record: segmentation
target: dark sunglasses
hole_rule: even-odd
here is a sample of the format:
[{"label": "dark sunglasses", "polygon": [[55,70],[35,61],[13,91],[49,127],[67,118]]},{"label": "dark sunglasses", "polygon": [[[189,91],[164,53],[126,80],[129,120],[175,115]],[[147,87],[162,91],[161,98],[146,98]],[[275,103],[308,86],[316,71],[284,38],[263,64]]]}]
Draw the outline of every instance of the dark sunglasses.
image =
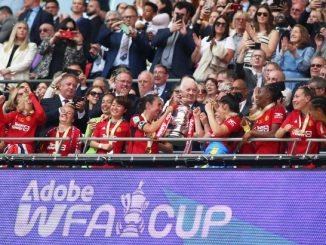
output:
[{"label": "dark sunglasses", "polygon": [[312,64],[309,66],[313,68],[314,67],[321,68],[323,66],[320,64]]},{"label": "dark sunglasses", "polygon": [[257,16],[259,16],[263,15],[265,17],[269,16],[268,15],[268,13],[264,12],[259,12],[258,11]]},{"label": "dark sunglasses", "polygon": [[221,22],[216,22],[216,24],[214,25],[219,26],[226,27],[227,23]]},{"label": "dark sunglasses", "polygon": [[72,31],[74,30],[74,28],[68,27],[64,27],[60,29],[64,30],[67,31],[67,30]]},{"label": "dark sunglasses", "polygon": [[94,97],[96,96],[101,97],[103,93],[97,93],[96,91],[92,91],[91,90],[90,95]]},{"label": "dark sunglasses", "polygon": [[205,94],[206,92],[206,90],[205,89],[201,89],[200,91],[199,89],[199,93]]}]

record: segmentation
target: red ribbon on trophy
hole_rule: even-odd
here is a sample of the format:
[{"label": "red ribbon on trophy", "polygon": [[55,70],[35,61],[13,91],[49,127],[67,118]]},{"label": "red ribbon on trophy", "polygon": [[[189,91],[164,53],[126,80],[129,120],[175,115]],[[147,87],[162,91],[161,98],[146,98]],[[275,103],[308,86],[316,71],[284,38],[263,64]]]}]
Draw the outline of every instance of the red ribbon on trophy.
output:
[{"label": "red ribbon on trophy", "polygon": [[[194,124],[195,124],[193,113],[191,113],[191,116],[189,122],[189,126],[187,136],[187,138],[192,138],[194,134],[194,130],[195,128]],[[190,154],[192,150],[192,140],[188,140],[186,143],[186,145],[183,153],[186,154]]]}]

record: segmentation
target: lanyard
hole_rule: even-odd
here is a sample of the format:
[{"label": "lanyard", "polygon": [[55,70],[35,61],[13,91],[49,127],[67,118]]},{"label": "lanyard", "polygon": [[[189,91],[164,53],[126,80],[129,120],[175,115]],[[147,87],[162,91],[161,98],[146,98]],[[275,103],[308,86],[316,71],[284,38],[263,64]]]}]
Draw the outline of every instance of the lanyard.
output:
[{"label": "lanyard", "polygon": [[[152,151],[153,140],[148,140],[146,145],[145,152],[146,153],[150,154]],[[148,121],[143,112],[141,115],[144,119],[145,122],[148,123]],[[154,135],[148,135],[146,134],[147,137],[152,138],[152,136],[154,137],[155,135],[155,133],[152,134]]]},{"label": "lanyard", "polygon": [[[54,154],[58,154],[60,152],[60,148],[62,144],[62,141],[60,141],[56,140],[55,143],[55,150]],[[63,136],[62,137],[62,138],[66,138],[71,128],[71,126],[69,126],[64,132]],[[60,137],[59,126],[56,131],[56,138],[59,138]]]},{"label": "lanyard", "polygon": [[264,110],[260,110],[256,111],[253,115],[251,115],[248,117],[250,121],[254,121],[261,117],[263,114],[274,106],[275,106],[275,103],[270,103],[272,104],[269,104],[262,109]]}]

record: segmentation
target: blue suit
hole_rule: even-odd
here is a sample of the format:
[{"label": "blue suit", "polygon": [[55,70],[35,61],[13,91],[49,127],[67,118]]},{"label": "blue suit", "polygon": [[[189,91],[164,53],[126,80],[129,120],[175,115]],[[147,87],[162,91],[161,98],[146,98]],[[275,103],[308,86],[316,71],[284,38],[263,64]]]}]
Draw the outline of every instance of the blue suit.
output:
[{"label": "blue suit", "polygon": [[[128,67],[133,75],[133,78],[137,78],[140,72],[146,70],[146,59],[151,55],[152,49],[146,36],[144,32],[139,32],[136,37],[132,39],[132,43],[129,48],[128,55],[129,61],[129,65]],[[103,77],[110,77],[112,70],[114,61],[118,55],[121,41],[122,41],[123,33],[122,31],[116,32],[111,30],[107,28],[103,28],[100,32],[98,39],[98,42],[109,49],[106,54],[105,61],[105,65],[102,74]]]},{"label": "blue suit", "polygon": [[[180,78],[185,75],[193,75],[193,64],[191,60],[191,56],[195,48],[195,44],[192,36],[193,32],[189,29],[187,29],[187,34],[183,36],[180,34],[177,39],[175,43],[174,51],[172,61],[172,65],[169,71],[169,78]],[[152,45],[157,48],[154,59],[152,64],[151,71],[153,71],[156,64],[161,64],[161,60],[164,49],[165,49],[168,38],[173,34],[168,28],[163,29],[159,29],[152,42]]]}]

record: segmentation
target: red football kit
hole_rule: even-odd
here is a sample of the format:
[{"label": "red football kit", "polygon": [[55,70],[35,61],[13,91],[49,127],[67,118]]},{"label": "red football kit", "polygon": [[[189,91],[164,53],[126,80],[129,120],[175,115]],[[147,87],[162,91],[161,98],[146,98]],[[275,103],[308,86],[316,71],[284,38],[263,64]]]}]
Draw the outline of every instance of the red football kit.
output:
[{"label": "red football kit", "polygon": [[[129,143],[128,152],[130,154],[134,153],[135,154],[148,154],[150,153],[155,154],[159,153],[159,149],[158,145],[159,143],[155,141],[156,142],[150,141],[138,141],[134,142],[130,141]],[[150,137],[146,135],[146,134],[143,130],[143,126],[147,123],[148,123],[142,115],[137,115],[133,117],[132,117],[130,121],[130,126],[133,133],[133,137],[140,138],[145,138]]]},{"label": "red football kit", "polygon": [[[281,105],[276,105],[266,111],[263,115],[256,119],[253,126],[253,130],[255,131],[264,132],[268,132],[272,130],[272,126],[273,124],[277,124],[281,125],[285,119],[286,117],[286,112],[283,106]],[[255,153],[258,154],[283,154],[284,152],[284,144],[279,142],[261,142],[257,141],[255,142],[254,143]]]},{"label": "red football kit", "polygon": [[[118,138],[121,137],[130,137],[130,128],[129,124],[125,121],[123,120],[116,128],[116,123],[108,123],[108,121],[104,121],[97,124],[95,129],[93,133],[93,137],[100,137],[98,138],[105,137],[109,137],[112,133],[113,128],[114,130],[114,136]],[[119,154],[123,153],[125,149],[126,143],[125,141],[115,141],[117,142],[113,142],[113,153],[115,154]],[[105,150],[101,149],[97,149],[96,153],[103,154],[109,153]],[[98,142],[103,144],[107,144],[109,142],[106,140],[99,140]],[[106,129],[109,124],[109,130]]]},{"label": "red football kit", "polygon": [[[241,122],[241,118],[238,116],[232,116],[222,122],[221,125],[225,125],[228,129],[229,131],[227,134],[219,136],[211,135],[212,138],[216,137],[217,138],[224,138],[235,137],[239,137],[241,127],[240,122]],[[222,142],[228,149],[231,152],[233,152],[238,144],[240,142],[233,142],[227,141],[229,142]]]},{"label": "red football kit", "polygon": [[[288,124],[294,126],[290,132],[290,138],[299,138],[303,140],[297,142],[293,152],[293,155],[301,154],[305,154],[308,144],[308,142],[304,139],[311,138],[318,138],[317,125],[309,114],[306,116],[299,111],[295,110],[290,113],[282,124],[281,128],[284,128]],[[308,154],[319,154],[319,146],[320,144],[316,142],[312,142]],[[290,153],[292,148],[293,144],[294,143],[290,142],[288,147],[287,152]]]},{"label": "red football kit", "polygon": [[[36,134],[37,127],[45,123],[46,119],[46,115],[42,107],[36,98],[34,94],[30,93],[29,96],[33,104],[34,108],[34,112],[27,116],[23,115],[16,111],[7,114],[3,114],[3,110],[0,110],[0,120],[5,124],[9,124],[7,135],[7,137],[35,137],[35,132]],[[34,141],[25,141],[9,140],[4,142],[9,148],[16,144],[22,144],[26,146],[25,150],[29,153],[33,152],[33,145]],[[13,152],[9,151],[8,153],[18,153],[14,150]]]},{"label": "red football kit", "polygon": [[[56,127],[51,129],[47,132],[46,137],[50,137],[50,138],[54,137],[65,138],[70,138],[70,140],[66,140],[62,141],[60,148],[57,153],[56,150],[56,141],[49,141],[44,144],[42,152],[52,154],[56,152],[57,154],[61,154],[62,156],[66,156],[69,154],[80,153],[81,151],[81,144],[79,140],[78,142],[78,137],[81,137],[81,133],[79,129],[73,126],[71,126],[68,132],[57,132],[58,128]],[[59,142],[58,140],[57,145]],[[59,149],[59,144],[58,147]]]}]

